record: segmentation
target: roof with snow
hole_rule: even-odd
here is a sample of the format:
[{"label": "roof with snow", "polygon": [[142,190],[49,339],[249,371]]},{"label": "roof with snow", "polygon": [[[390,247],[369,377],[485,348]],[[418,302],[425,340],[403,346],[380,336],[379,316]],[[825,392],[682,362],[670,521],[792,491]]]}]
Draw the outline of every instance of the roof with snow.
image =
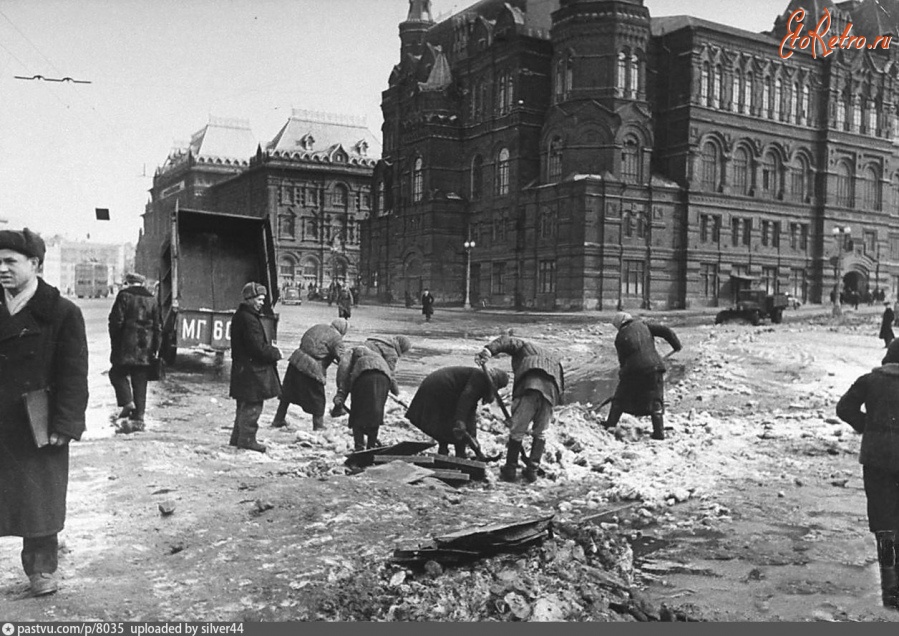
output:
[{"label": "roof with snow", "polygon": [[294,110],[291,116],[272,141],[264,149],[271,155],[295,158],[327,160],[338,158],[345,153],[347,163],[365,163],[379,159],[381,152],[381,145],[377,137],[367,128],[364,118],[336,114],[302,110]]}]

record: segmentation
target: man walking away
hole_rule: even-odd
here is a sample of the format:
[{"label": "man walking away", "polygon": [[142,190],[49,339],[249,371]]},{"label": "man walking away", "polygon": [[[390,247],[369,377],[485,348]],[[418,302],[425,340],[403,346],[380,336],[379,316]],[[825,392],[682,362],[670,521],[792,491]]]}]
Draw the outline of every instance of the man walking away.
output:
[{"label": "man walking away", "polygon": [[491,358],[502,353],[510,354],[514,378],[510,436],[507,445],[505,464],[500,470],[500,477],[505,481],[516,481],[519,458],[522,454],[522,442],[532,422],[531,434],[533,439],[529,459],[524,474],[525,479],[533,484],[537,478],[537,472],[545,447],[545,432],[552,420],[554,406],[561,403],[561,396],[564,390],[564,372],[561,362],[547,349],[525,340],[507,334],[496,339],[484,347],[475,358],[476,364],[483,365]]},{"label": "man walking away", "polygon": [[438,369],[427,376],[419,386],[405,414],[406,418],[414,425],[439,443],[438,453],[447,456],[451,443],[454,447],[456,456],[466,458],[466,447],[471,446],[477,454],[481,455],[477,441],[477,408],[479,401],[487,405],[495,399],[492,384],[499,390],[508,384],[508,375],[500,369],[490,368],[487,375],[483,369],[463,366],[452,366]]},{"label": "man walking away", "polygon": [[858,378],[837,404],[836,415],[862,435],[859,459],[862,466],[869,530],[874,534],[881,577],[882,602],[884,607],[899,610],[899,580],[897,576],[897,558],[896,545],[899,532],[899,340],[894,340],[882,362],[882,366]]},{"label": "man walking away", "polygon": [[326,375],[328,367],[333,363],[339,361],[344,351],[343,338],[349,325],[345,319],[337,318],[329,324],[315,325],[306,331],[302,337],[300,345],[291,355],[283,381],[280,401],[272,426],[277,428],[286,426],[286,414],[290,404],[297,404],[307,413],[312,414],[313,430],[324,430],[325,396]]},{"label": "man walking away", "polygon": [[338,316],[342,319],[349,319],[351,316],[353,303],[352,302],[352,295],[346,287],[342,287],[338,293],[337,303],[338,307]]},{"label": "man walking away", "polygon": [[354,452],[380,447],[378,440],[379,429],[383,424],[385,407],[388,391],[394,395],[399,395],[399,388],[394,376],[396,365],[400,357],[411,349],[411,341],[403,335],[394,337],[382,336],[369,338],[364,344],[344,353],[340,361],[337,374],[337,393],[333,400],[335,413],[341,411],[348,395],[351,405],[349,424],[354,438]]},{"label": "man walking away", "polygon": [[266,447],[257,441],[258,420],[262,412],[265,399],[280,397],[280,383],[276,364],[281,358],[281,351],[270,343],[263,327],[261,313],[267,294],[267,287],[251,281],[244,286],[242,292],[243,300],[232,318],[231,329],[231,345],[232,365],[230,381],[230,396],[237,401],[236,414],[229,445],[262,453],[266,452]]},{"label": "man walking away", "polygon": [[894,312],[889,302],[884,302],[885,308],[882,317],[882,322],[879,337],[885,342],[885,348],[890,346],[889,345],[895,337],[892,327],[895,317]]},{"label": "man walking away", "polygon": [[618,329],[615,345],[620,365],[618,386],[611,403],[609,418],[602,425],[606,428],[615,428],[623,412],[638,416],[650,415],[653,427],[652,440],[664,440],[664,376],[666,368],[655,347],[654,337],[664,338],[676,352],[681,350],[682,346],[674,331],[667,326],[633,317],[626,312],[619,312],[613,318],[612,324]]},{"label": "man walking away", "polygon": [[[0,285],[4,289],[0,307],[0,536],[23,536],[21,561],[33,595],[40,596],[57,591],[58,533],[64,528],[69,465],[69,441],[80,438],[85,429],[85,415],[88,399],[88,351],[84,321],[80,309],[37,276],[45,254],[45,245],[40,237],[26,228],[21,231],[0,230]],[[32,433],[25,394],[30,402],[43,403],[47,406],[46,418],[38,418],[35,408],[33,424],[46,423],[49,443],[39,448]]]},{"label": "man walking away", "polygon": [[125,287],[118,293],[108,318],[108,328],[111,344],[109,380],[114,388],[118,406],[122,408],[117,418],[130,418],[129,427],[126,432],[144,430],[148,378],[151,365],[155,363],[160,343],[161,327],[159,308],[154,296],[144,285],[145,279],[141,274],[130,273],[125,276]]}]

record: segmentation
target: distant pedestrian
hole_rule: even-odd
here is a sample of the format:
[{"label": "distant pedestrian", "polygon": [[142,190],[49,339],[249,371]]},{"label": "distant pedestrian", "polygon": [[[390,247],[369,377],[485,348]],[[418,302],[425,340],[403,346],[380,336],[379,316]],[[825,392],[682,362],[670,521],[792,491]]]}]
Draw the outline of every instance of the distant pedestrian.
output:
[{"label": "distant pedestrian", "polygon": [[348,319],[351,317],[352,309],[352,296],[349,290],[346,287],[339,289],[337,301],[339,318]]},{"label": "distant pedestrian", "polygon": [[510,355],[514,378],[512,394],[513,398],[509,437],[504,465],[500,469],[501,480],[512,482],[516,480],[519,459],[523,454],[523,441],[529,429],[533,440],[524,476],[528,482],[536,482],[538,475],[538,470],[545,448],[545,432],[553,420],[553,407],[560,403],[564,387],[564,371],[561,363],[552,351],[529,341],[504,334],[488,344],[476,355],[475,362],[482,366],[491,358],[503,353]]},{"label": "distant pedestrian", "polygon": [[342,409],[346,399],[350,398],[350,412],[349,425],[353,434],[354,452],[379,447],[378,435],[384,419],[384,412],[388,391],[394,395],[399,395],[399,388],[395,378],[395,368],[399,358],[410,350],[412,342],[405,336],[380,336],[367,339],[364,344],[345,352],[341,359],[337,374],[337,393],[333,400],[335,414]]},{"label": "distant pedestrian", "polygon": [[125,285],[117,295],[108,318],[108,329],[111,345],[109,380],[114,388],[118,405],[121,409],[118,419],[128,418],[127,425],[122,427],[125,432],[144,431],[148,380],[152,366],[159,363],[157,357],[160,345],[161,327],[159,307],[155,297],[145,286],[146,278],[138,273],[128,273],[123,281]]},{"label": "distant pedestrian", "polygon": [[286,426],[286,415],[290,404],[296,404],[312,416],[313,430],[325,430],[324,418],[326,402],[325,391],[327,369],[333,363],[339,362],[344,351],[343,336],[347,332],[348,324],[344,318],[337,318],[329,324],[314,325],[303,334],[300,345],[291,356],[284,376],[279,404],[272,426],[277,428]]},{"label": "distant pedestrian", "polygon": [[360,290],[357,286],[350,287],[350,291],[352,299],[352,303],[354,307],[358,306]]},{"label": "distant pedestrian", "polygon": [[439,443],[438,454],[448,455],[450,445],[454,445],[456,457],[466,457],[466,448],[471,447],[481,459],[482,455],[477,441],[477,407],[479,402],[489,404],[495,399],[492,384],[499,390],[508,384],[508,374],[497,368],[490,368],[487,375],[483,369],[474,367],[452,366],[439,369],[429,374],[420,384],[405,414],[406,418],[414,425]]},{"label": "distant pedestrian", "polygon": [[[58,533],[64,529],[69,468],[69,441],[80,439],[85,429],[85,416],[88,400],[88,351],[85,324],[80,309],[37,275],[46,251],[43,239],[26,228],[21,231],[0,230],[0,311],[0,362],[0,536],[23,537],[21,563],[29,580],[31,593],[36,596],[55,593],[58,586],[55,576],[58,564]],[[47,445],[39,447],[33,435],[25,400],[26,395],[47,406],[45,419],[49,440]]]},{"label": "distant pedestrian", "polygon": [[885,307],[882,318],[881,328],[879,334],[879,338],[883,339],[886,348],[891,343],[895,336],[892,327],[895,318],[895,314],[889,302],[885,302]]},{"label": "distant pedestrian", "polygon": [[674,331],[665,325],[636,318],[625,312],[619,312],[613,317],[612,324],[619,330],[614,343],[620,364],[618,385],[610,406],[609,419],[602,424],[606,429],[616,426],[623,412],[638,416],[650,415],[652,421],[653,431],[652,440],[664,440],[664,376],[667,368],[656,350],[654,339],[658,337],[665,339],[675,352],[681,350],[682,346]]},{"label": "distant pedestrian", "polygon": [[421,301],[422,307],[422,313],[425,317],[425,322],[430,322],[432,316],[434,312],[434,298],[427,287],[423,293]]},{"label": "distant pedestrian", "polygon": [[230,396],[237,401],[236,414],[229,445],[262,453],[266,452],[266,447],[257,441],[258,421],[266,399],[280,396],[281,390],[276,364],[282,357],[279,349],[271,344],[264,330],[261,315],[268,293],[266,287],[253,281],[245,285],[242,291],[243,301],[238,307],[231,321],[231,346],[232,364],[230,382]]},{"label": "distant pedestrian", "polygon": [[837,403],[836,412],[839,418],[851,425],[855,431],[862,434],[859,461],[862,465],[863,480],[867,503],[868,529],[874,534],[881,579],[882,605],[899,611],[899,578],[897,574],[897,535],[899,531],[899,340],[894,340],[882,361],[882,366],[859,377]]}]

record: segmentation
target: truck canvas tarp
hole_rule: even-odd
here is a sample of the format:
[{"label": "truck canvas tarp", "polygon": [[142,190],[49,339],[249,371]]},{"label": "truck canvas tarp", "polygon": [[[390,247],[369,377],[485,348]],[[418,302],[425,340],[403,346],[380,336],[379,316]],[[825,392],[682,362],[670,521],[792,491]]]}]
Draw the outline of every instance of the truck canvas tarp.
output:
[{"label": "truck canvas tarp", "polygon": [[278,316],[272,311],[279,298],[274,244],[269,219],[197,210],[176,208],[173,214],[172,233],[162,250],[158,290],[163,326],[162,356],[172,363],[177,348],[203,348],[222,352],[230,347],[230,325],[232,316],[242,299],[241,290],[247,282],[254,281],[265,285],[270,293],[262,310],[264,327],[271,340],[276,340]]}]

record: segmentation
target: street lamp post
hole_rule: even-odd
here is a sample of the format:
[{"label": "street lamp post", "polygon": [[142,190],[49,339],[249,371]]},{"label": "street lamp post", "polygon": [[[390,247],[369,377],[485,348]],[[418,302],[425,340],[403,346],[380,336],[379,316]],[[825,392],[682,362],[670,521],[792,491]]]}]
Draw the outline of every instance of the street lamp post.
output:
[{"label": "street lamp post", "polygon": [[475,240],[468,240],[463,243],[463,246],[466,252],[466,273],[465,294],[463,308],[467,309],[471,309],[470,296],[471,272],[471,251],[476,245]]},{"label": "street lamp post", "polygon": [[837,252],[834,262],[835,274],[835,279],[833,297],[833,304],[832,315],[839,318],[842,314],[840,291],[842,272],[842,260],[846,237],[851,236],[851,227],[847,226],[838,226],[831,229],[835,240]]}]

